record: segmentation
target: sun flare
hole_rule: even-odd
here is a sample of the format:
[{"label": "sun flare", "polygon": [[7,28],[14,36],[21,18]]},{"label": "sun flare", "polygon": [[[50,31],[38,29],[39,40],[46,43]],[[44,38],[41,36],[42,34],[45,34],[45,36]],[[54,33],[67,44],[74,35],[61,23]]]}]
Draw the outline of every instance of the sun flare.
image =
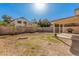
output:
[{"label": "sun flare", "polygon": [[46,5],[43,3],[35,3],[34,5],[35,9],[41,11],[45,9]]},{"label": "sun flare", "polygon": [[33,7],[34,7],[35,12],[40,13],[44,13],[46,10],[46,4],[44,3],[34,3]]}]

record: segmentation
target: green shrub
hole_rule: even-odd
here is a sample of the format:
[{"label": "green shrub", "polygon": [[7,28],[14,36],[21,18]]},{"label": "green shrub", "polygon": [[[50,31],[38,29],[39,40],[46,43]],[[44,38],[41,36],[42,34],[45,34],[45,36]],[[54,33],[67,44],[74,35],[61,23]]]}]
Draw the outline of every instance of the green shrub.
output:
[{"label": "green shrub", "polygon": [[5,22],[0,22],[0,25],[5,26],[7,26],[7,23]]},{"label": "green shrub", "polygon": [[10,27],[13,31],[14,30],[17,28],[13,25],[10,25]]}]

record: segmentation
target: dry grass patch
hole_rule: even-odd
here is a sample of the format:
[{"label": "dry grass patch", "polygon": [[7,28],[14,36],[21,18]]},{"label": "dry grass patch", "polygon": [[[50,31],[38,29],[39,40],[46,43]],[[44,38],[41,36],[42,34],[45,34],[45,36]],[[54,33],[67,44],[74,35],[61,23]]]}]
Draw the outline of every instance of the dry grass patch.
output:
[{"label": "dry grass patch", "polygon": [[40,55],[46,55],[46,51],[45,53],[44,50],[40,45],[36,44],[33,42],[28,41],[26,42],[18,42],[16,43],[16,47],[17,47],[19,52],[21,52],[21,55],[28,55],[26,56],[31,55],[29,56],[33,55],[31,56]]},{"label": "dry grass patch", "polygon": [[17,41],[16,46],[28,46],[34,48],[39,48],[39,46],[34,44],[33,42],[18,42]]},{"label": "dry grass patch", "polygon": [[55,43],[60,43],[62,42],[58,41],[56,37],[52,34],[53,35],[49,34],[51,35],[46,35],[40,36],[40,39],[48,41]]}]

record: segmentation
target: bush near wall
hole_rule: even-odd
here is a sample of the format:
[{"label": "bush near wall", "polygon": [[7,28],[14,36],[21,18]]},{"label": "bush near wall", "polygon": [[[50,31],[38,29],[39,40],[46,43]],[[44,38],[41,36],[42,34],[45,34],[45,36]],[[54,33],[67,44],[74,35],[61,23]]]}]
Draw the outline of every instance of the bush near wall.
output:
[{"label": "bush near wall", "polygon": [[7,23],[5,22],[1,22],[0,20],[0,26],[7,26]]},{"label": "bush near wall", "polygon": [[32,33],[36,32],[34,28],[24,28],[26,27],[18,28],[20,29],[10,26],[12,27],[8,26],[0,26],[0,35],[6,35],[4,34],[11,35],[15,34],[28,33]]},{"label": "bush near wall", "polygon": [[5,35],[3,34],[11,35],[24,33],[28,33],[41,32],[53,32],[53,28],[51,27],[40,27],[36,28],[30,27],[25,27],[17,28],[14,26],[0,26],[0,35]]},{"label": "bush near wall", "polygon": [[30,27],[26,27],[26,28],[25,32],[28,33],[33,33],[37,31],[37,28]]},{"label": "bush near wall", "polygon": [[37,27],[37,32],[53,32],[53,27],[39,27],[38,29]]},{"label": "bush near wall", "polygon": [[4,26],[0,26],[0,35],[9,34],[14,34],[15,32],[15,30],[10,28],[11,27]]}]

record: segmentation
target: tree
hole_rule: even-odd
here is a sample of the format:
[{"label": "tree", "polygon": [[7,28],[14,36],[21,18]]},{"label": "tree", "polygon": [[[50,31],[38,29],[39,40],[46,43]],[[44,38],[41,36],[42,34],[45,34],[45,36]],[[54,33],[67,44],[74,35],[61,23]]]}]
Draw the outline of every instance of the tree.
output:
[{"label": "tree", "polygon": [[32,20],[32,24],[33,23],[37,24],[38,23],[36,19],[35,18]]},{"label": "tree", "polygon": [[11,17],[7,15],[3,15],[2,17],[4,20],[4,22],[8,23],[12,22],[12,18]]},{"label": "tree", "polygon": [[45,19],[41,20],[41,18],[38,23],[38,25],[40,25],[42,27],[48,27],[52,24],[47,20],[49,19]]}]

